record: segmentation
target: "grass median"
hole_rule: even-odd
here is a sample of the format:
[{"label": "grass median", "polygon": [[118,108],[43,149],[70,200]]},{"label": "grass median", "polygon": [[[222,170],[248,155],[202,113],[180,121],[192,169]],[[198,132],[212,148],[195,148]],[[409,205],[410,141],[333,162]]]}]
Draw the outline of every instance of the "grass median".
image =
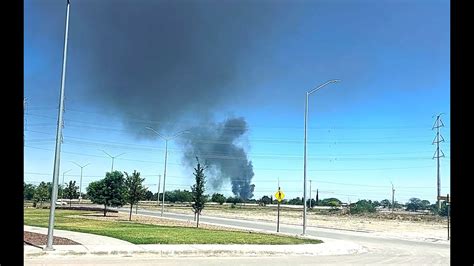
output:
[{"label": "grass median", "polygon": [[[108,221],[89,219],[85,216],[80,218],[76,215],[90,214],[94,212],[63,210],[55,210],[55,228],[60,229],[107,236],[127,241],[136,244],[312,244],[323,243],[319,240],[304,239],[293,237],[251,232],[215,230],[175,226],[165,226],[123,221]],[[24,225],[43,227],[48,227],[49,209],[30,209],[28,208],[24,210]]]}]

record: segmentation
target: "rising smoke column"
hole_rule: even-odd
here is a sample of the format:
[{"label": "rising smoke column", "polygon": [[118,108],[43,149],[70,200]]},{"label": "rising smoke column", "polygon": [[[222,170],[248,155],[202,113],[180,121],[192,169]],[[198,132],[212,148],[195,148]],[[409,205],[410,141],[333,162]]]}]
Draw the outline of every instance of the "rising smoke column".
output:
[{"label": "rising smoke column", "polygon": [[[67,91],[65,97],[80,102],[86,102],[98,108],[102,113],[120,117],[127,132],[138,138],[156,139],[157,135],[144,128],[149,125],[164,135],[172,135],[180,130],[192,128],[193,137],[181,136],[182,142],[188,150],[184,152],[185,161],[194,166],[196,155],[209,165],[210,184],[217,188],[225,182],[231,182],[234,194],[243,198],[251,198],[253,193],[253,165],[248,159],[245,151],[233,142],[245,134],[248,126],[243,118],[231,118],[224,122],[212,122],[211,117],[238,98],[243,99],[254,94],[249,74],[254,75],[252,68],[254,61],[264,60],[258,47],[267,46],[267,39],[275,34],[275,24],[288,12],[286,7],[272,1],[156,0],[97,0],[75,1],[72,9],[69,35]],[[39,38],[30,40],[39,50],[45,35],[61,50],[63,43],[64,4],[59,1],[31,1],[38,16],[29,18],[34,21],[26,30]],[[55,34],[50,34],[50,28],[54,28]],[[207,122],[200,128],[201,120]]]},{"label": "rising smoke column", "polygon": [[254,175],[252,162],[248,158],[245,150],[241,147],[237,146],[235,142],[244,135],[248,130],[247,124],[244,118],[241,117],[237,118],[229,118],[221,123],[213,123],[204,127],[194,127],[189,130],[190,134],[183,135],[179,143],[185,147],[184,162],[189,166],[193,166],[197,155],[209,168],[210,184],[215,188],[219,188],[228,179],[231,183],[234,195],[243,199],[247,199],[252,198],[255,185],[251,184],[252,179]]},{"label": "rising smoke column", "polygon": [[[278,17],[275,13],[279,6],[269,2],[204,0],[200,1],[172,0],[102,0],[98,1],[78,1],[74,6],[74,11],[71,18],[68,64],[74,64],[69,67],[68,84],[72,84],[69,93],[78,93],[83,100],[99,106],[102,112],[120,115],[123,119],[125,128],[138,137],[152,138],[152,134],[147,134],[142,130],[145,122],[162,132],[172,133],[177,128],[171,128],[176,124],[213,115],[216,110],[242,95],[251,95],[247,86],[243,86],[248,79],[241,76],[247,68],[247,58],[252,58],[256,44],[270,34],[274,22]],[[77,99],[74,94],[66,96]]]}]

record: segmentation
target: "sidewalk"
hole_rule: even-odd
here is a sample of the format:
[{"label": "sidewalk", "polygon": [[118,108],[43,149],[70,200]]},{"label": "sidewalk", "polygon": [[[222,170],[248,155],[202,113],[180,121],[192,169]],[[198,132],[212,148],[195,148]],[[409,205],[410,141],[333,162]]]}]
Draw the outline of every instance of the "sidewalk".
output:
[{"label": "sidewalk", "polygon": [[[153,254],[157,256],[167,257],[174,256],[250,256],[254,255],[265,256],[269,256],[308,255],[312,256],[319,255],[336,255],[360,253],[366,252],[365,248],[357,244],[348,241],[319,238],[325,243],[317,244],[279,245],[242,245],[232,244],[228,245],[206,244],[183,244],[179,245],[161,244],[154,244],[138,245],[125,241],[109,237],[55,229],[54,236],[67,238],[82,244],[80,245],[53,245],[54,251],[44,251],[39,248],[27,245],[24,246],[24,257],[49,256],[78,255],[121,255],[144,254]],[[36,233],[47,234],[47,228],[34,227],[25,225],[23,230]]]}]

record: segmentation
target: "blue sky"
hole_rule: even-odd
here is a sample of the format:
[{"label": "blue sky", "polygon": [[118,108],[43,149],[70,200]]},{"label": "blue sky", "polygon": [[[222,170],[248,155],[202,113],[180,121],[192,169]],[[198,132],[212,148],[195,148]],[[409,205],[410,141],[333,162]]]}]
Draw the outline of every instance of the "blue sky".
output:
[{"label": "blue sky", "polygon": [[[125,153],[114,161],[114,169],[128,172],[139,171],[151,191],[156,192],[158,175],[163,175],[164,142],[157,139],[140,138],[130,132],[127,124],[135,121],[141,128],[151,124],[146,119],[153,120],[161,132],[169,133],[193,125],[204,116],[217,123],[233,116],[246,118],[249,132],[237,143],[245,149],[254,166],[255,198],[275,193],[278,182],[289,199],[303,194],[303,124],[305,92],[330,79],[341,79],[341,83],[331,84],[311,96],[309,103],[308,156],[308,180],[312,180],[312,190],[319,190],[320,198],[336,197],[344,201],[363,199],[380,200],[391,197],[391,181],[395,185],[397,201],[405,202],[412,197],[436,201],[436,161],[431,159],[436,149],[432,142],[436,132],[432,128],[436,114],[443,112],[441,133],[446,141],[440,145],[446,157],[441,159],[441,194],[450,193],[450,58],[450,1],[262,1],[257,4],[246,1],[230,1],[218,3],[211,1],[183,1],[173,9],[179,19],[199,12],[192,21],[170,21],[148,15],[137,28],[133,28],[133,20],[110,21],[106,8],[90,1],[74,1],[72,5],[66,83],[64,142],[62,146],[60,180],[63,172],[72,169],[65,176],[65,181],[79,180],[80,168],[71,162],[90,165],[84,168],[82,192],[90,181],[101,179],[111,167],[111,159],[100,150],[113,155]],[[27,99],[25,122],[24,180],[35,184],[52,179],[64,29],[65,1],[45,1],[31,0],[25,2],[24,94]],[[150,78],[150,84],[172,84],[168,69],[175,68],[173,58],[153,61],[153,56],[179,49],[179,61],[191,65],[185,72],[179,72],[184,86],[196,81],[207,84],[191,93],[203,93],[203,98],[167,106],[168,97],[185,97],[187,91],[177,95],[158,86],[153,90],[162,92],[155,102],[167,116],[151,116],[142,101],[154,104],[154,99],[143,99],[141,86],[123,88],[119,92],[127,96],[113,104],[107,102],[112,86],[119,84],[136,84],[137,79]],[[183,148],[171,142],[169,148],[166,189],[189,189],[193,182],[192,170],[182,163]],[[114,11],[140,20],[145,9],[152,13],[157,12],[165,1],[123,1],[114,4]],[[161,36],[168,37],[157,44],[176,39],[190,40],[190,44],[173,44],[153,50],[154,35]],[[232,194],[229,183],[218,189],[209,188],[209,192],[219,192],[228,196]],[[127,68],[126,62],[147,62],[146,68]],[[212,73],[206,72],[207,66],[223,79],[208,83]],[[161,29],[167,23],[181,23],[175,28]],[[103,64],[102,57],[116,63]],[[141,47],[135,51],[124,47]],[[104,26],[119,24],[116,28]]]}]

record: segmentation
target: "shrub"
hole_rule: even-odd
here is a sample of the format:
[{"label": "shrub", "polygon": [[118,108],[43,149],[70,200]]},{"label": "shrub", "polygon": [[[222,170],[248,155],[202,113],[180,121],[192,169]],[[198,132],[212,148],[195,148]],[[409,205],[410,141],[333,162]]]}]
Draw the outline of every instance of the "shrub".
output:
[{"label": "shrub", "polygon": [[351,203],[350,210],[350,214],[351,214],[372,213],[376,211],[375,207],[370,203],[366,200],[361,200],[352,205]]}]

